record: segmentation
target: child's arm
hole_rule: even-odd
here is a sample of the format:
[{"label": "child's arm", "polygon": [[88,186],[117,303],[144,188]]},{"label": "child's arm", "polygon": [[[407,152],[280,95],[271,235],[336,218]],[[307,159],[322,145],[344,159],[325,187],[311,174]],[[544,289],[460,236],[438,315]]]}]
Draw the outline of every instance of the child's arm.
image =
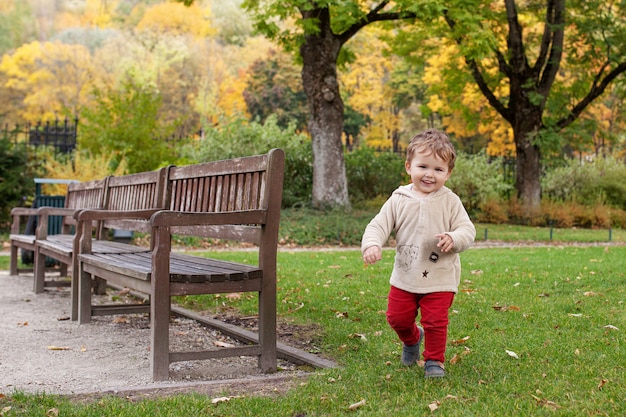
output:
[{"label": "child's arm", "polygon": [[373,264],[382,259],[381,254],[382,256],[382,251],[380,247],[378,246],[370,246],[363,251],[363,261],[367,264]]},{"label": "child's arm", "polygon": [[443,253],[449,252],[453,249],[454,245],[454,241],[451,236],[445,233],[441,233],[443,234],[438,234],[434,236],[439,239],[439,241],[437,245]]}]

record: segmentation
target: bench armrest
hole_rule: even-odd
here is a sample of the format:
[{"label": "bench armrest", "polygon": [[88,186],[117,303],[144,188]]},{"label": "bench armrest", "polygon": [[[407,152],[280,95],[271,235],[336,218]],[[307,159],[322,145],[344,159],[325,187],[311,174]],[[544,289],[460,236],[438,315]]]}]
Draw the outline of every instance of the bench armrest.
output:
[{"label": "bench armrest", "polygon": [[88,209],[86,210],[81,210],[75,214],[75,218],[79,221],[83,222],[86,221],[109,220],[140,219],[149,219],[156,212],[160,209],[132,210],[127,211],[119,210],[100,210]]},{"label": "bench armrest", "polygon": [[164,227],[210,225],[234,225],[265,224],[267,216],[267,210],[253,210],[233,211],[221,213],[182,212],[165,210],[161,210],[154,213],[150,220],[150,224],[154,227]]},{"label": "bench armrest", "polygon": [[12,234],[19,234],[22,232],[20,231],[22,218],[32,216],[36,216],[38,212],[38,208],[16,207],[12,208],[10,213],[12,217],[11,231],[9,232]]},{"label": "bench armrest", "polygon": [[17,207],[11,209],[11,216],[26,216],[37,215],[39,209],[37,208]]}]

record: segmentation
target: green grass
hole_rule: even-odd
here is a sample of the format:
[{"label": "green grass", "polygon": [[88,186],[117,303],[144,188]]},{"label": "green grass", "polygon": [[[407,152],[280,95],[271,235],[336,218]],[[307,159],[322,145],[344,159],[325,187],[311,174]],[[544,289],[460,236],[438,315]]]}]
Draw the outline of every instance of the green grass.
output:
[{"label": "green grass", "polygon": [[[282,243],[290,243],[300,246],[338,245],[349,246],[358,246],[364,229],[369,222],[378,212],[379,206],[355,209],[348,215],[340,211],[332,211],[323,213],[308,209],[294,209],[282,210],[281,219],[280,236]],[[486,240],[511,242],[522,241],[566,243],[577,242],[591,243],[602,242],[609,242],[626,243],[626,230],[620,228],[612,229],[556,228],[501,224],[484,224],[476,223],[477,241]]]},{"label": "green grass", "polygon": [[[297,324],[319,326],[320,332],[314,342],[315,349],[338,362],[341,368],[316,371],[305,383],[276,398],[248,396],[217,404],[200,394],[133,402],[117,398],[104,398],[92,403],[76,403],[54,396],[17,394],[0,399],[0,416],[47,416],[50,409],[58,409],[60,416],[308,416],[385,416],[405,415],[494,416],[524,415],[543,416],[626,415],[625,340],[626,246],[586,247],[557,247],[490,249],[471,249],[462,255],[463,271],[461,287],[452,308],[447,355],[448,376],[442,380],[424,380],[421,368],[403,368],[399,362],[401,345],[386,323],[384,314],[389,273],[393,262],[393,250],[384,251],[383,260],[374,266],[364,267],[358,251],[279,252],[279,318]],[[187,297],[184,302],[196,308],[237,309],[244,314],[253,314],[256,300],[250,297],[232,300],[214,296]],[[240,261],[252,260],[254,254],[245,252],[218,252],[210,255]],[[348,406],[364,399],[366,403],[352,412]],[[432,414],[428,405],[439,407]],[[508,354],[507,350],[516,353],[517,359]]]}]

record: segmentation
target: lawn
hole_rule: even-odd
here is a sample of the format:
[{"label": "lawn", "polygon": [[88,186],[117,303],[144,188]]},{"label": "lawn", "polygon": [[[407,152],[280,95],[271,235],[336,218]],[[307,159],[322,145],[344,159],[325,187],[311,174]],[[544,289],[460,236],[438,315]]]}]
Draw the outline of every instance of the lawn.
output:
[{"label": "lawn", "polygon": [[[364,267],[357,250],[279,252],[279,318],[297,324],[319,326],[320,330],[314,342],[315,350],[339,363],[340,368],[318,371],[287,394],[273,398],[248,396],[214,404],[205,396],[193,395],[133,402],[118,398],[105,398],[92,403],[74,403],[56,396],[19,394],[0,399],[0,416],[49,416],[51,411],[61,416],[341,416],[380,416],[415,415],[476,416],[532,415],[537,416],[626,415],[625,338],[626,246],[590,247],[567,246],[563,247],[472,249],[462,255],[463,271],[461,287],[452,309],[447,356],[447,377],[442,380],[424,380],[422,368],[403,368],[399,361],[401,346],[386,323],[384,315],[389,274],[393,261],[393,250],[385,251],[383,260],[374,266]],[[237,308],[243,315],[254,312],[255,299],[230,299],[203,296],[179,300],[189,308]],[[242,261],[255,256],[248,252],[218,252],[210,255]]]}]

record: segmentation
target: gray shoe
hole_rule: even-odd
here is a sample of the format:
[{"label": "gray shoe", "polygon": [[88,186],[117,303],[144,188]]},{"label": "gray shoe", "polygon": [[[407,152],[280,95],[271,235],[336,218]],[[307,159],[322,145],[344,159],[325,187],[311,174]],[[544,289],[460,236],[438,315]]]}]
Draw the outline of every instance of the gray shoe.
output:
[{"label": "gray shoe", "polygon": [[417,327],[420,335],[418,341],[415,345],[408,346],[404,344],[403,345],[401,360],[402,364],[406,366],[414,366],[419,359],[420,355],[420,345],[424,336],[424,331],[421,327]]},{"label": "gray shoe", "polygon": [[443,363],[438,361],[430,360],[426,360],[424,367],[425,378],[440,378],[445,377],[445,369]]}]

